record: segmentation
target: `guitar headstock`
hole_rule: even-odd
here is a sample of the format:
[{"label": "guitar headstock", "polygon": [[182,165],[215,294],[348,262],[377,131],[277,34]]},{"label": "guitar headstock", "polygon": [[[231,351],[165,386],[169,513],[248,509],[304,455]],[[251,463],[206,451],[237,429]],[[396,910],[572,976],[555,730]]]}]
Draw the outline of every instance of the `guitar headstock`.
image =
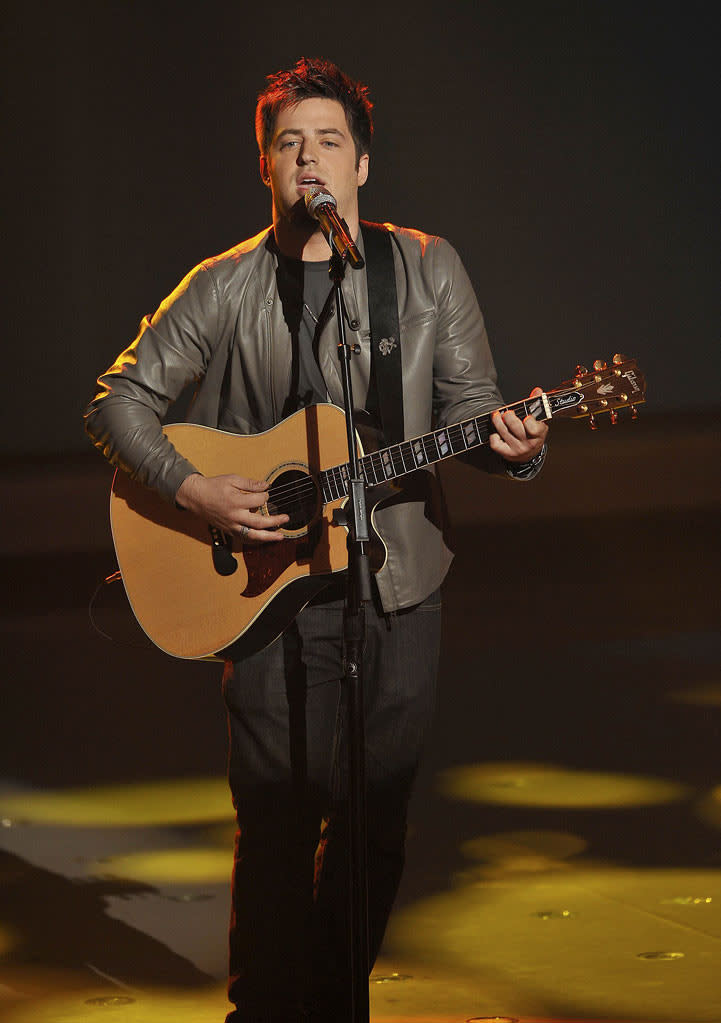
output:
[{"label": "guitar headstock", "polygon": [[612,425],[618,421],[618,409],[631,408],[632,418],[637,418],[636,406],[644,402],[646,387],[645,379],[635,360],[616,353],[610,367],[602,360],[595,361],[591,372],[583,366],[577,366],[575,377],[563,383],[559,388],[546,393],[553,417],[566,416],[573,418],[589,417],[592,430],[596,428],[595,417],[602,413],[609,413]]}]

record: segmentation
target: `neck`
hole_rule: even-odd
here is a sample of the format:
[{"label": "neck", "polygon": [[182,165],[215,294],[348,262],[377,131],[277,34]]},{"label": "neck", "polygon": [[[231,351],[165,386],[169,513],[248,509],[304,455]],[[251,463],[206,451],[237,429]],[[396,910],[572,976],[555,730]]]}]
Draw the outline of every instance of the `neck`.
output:
[{"label": "neck", "polygon": [[[278,214],[274,207],[273,212],[273,224],[276,243],[281,253],[290,258],[310,262],[328,261],[333,255],[318,222],[308,219],[303,222],[295,222]],[[357,240],[359,233],[359,219],[357,213],[346,219],[353,239]]]}]

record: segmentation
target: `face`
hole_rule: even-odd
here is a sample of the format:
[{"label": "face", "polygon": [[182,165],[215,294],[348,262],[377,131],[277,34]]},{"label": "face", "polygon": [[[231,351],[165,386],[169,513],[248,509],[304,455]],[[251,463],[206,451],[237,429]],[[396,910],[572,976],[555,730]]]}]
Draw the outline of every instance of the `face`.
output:
[{"label": "face", "polygon": [[355,145],[347,124],[343,107],[335,100],[320,97],[303,100],[295,106],[280,111],[267,155],[261,157],[261,175],[273,192],[274,218],[293,220],[298,217],[305,218],[304,194],[311,186],[322,186],[336,198],[339,214],[352,225],[358,218],[357,190],[365,183],[368,173],[368,154],[362,156],[356,167]]}]

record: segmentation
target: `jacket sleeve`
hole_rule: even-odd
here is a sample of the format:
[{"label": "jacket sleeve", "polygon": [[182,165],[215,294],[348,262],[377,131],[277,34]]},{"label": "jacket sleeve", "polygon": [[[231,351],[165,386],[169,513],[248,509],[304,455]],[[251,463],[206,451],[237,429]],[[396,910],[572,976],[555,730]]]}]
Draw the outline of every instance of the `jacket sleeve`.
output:
[{"label": "jacket sleeve", "polygon": [[[436,345],[434,358],[433,409],[437,425],[442,427],[488,412],[503,405],[503,398],[497,386],[497,375],[482,315],[472,285],[457,253],[445,240],[438,238],[434,253],[434,281],[438,315]],[[505,474],[506,462],[486,445],[461,456],[462,460],[492,473]]]},{"label": "jacket sleeve", "polygon": [[[469,278],[456,251],[445,241],[439,238],[435,255],[436,263],[435,283],[438,314],[438,326],[434,365],[434,413],[439,426],[448,425],[489,412],[506,404],[497,385],[497,375],[482,314]],[[492,473],[523,481],[533,478],[541,470],[546,450],[531,463],[520,465],[509,463],[486,444],[461,456],[463,461]]]},{"label": "jacket sleeve", "polygon": [[218,331],[218,294],[212,274],[201,264],[192,271],[164,301],[153,316],[144,318],[137,338],[98,379],[99,391],[85,412],[85,427],[94,444],[112,464],[123,469],[134,479],[157,490],[165,499],[172,502],[182,481],[197,469],[179,454],[162,432],[161,421],[169,406],[192,381],[199,381],[205,373]]}]

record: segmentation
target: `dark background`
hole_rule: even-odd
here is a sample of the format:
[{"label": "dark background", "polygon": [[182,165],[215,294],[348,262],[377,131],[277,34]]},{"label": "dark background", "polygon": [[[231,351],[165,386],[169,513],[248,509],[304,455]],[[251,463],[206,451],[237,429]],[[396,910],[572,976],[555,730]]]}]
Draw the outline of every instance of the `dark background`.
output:
[{"label": "dark background", "polygon": [[142,314],[152,311],[191,266],[265,227],[269,220],[268,194],[259,181],[252,124],[255,99],[267,75],[304,55],[325,55],[370,84],[377,122],[370,178],[362,197],[362,216],[413,226],[448,237],[462,254],[487,318],[505,395],[512,401],[537,383],[553,388],[581,363],[621,351],[637,357],[649,380],[649,410],[705,408],[717,403],[719,380],[717,274],[719,132],[716,114],[718,40],[712,3],[430,3],[295,4],[265,4],[7,4],[6,13],[5,93],[10,122],[4,166],[9,215],[5,343],[12,356],[12,383],[4,388],[2,446],[4,454],[59,453],[84,449],[81,416],[97,375],[133,337]]}]

